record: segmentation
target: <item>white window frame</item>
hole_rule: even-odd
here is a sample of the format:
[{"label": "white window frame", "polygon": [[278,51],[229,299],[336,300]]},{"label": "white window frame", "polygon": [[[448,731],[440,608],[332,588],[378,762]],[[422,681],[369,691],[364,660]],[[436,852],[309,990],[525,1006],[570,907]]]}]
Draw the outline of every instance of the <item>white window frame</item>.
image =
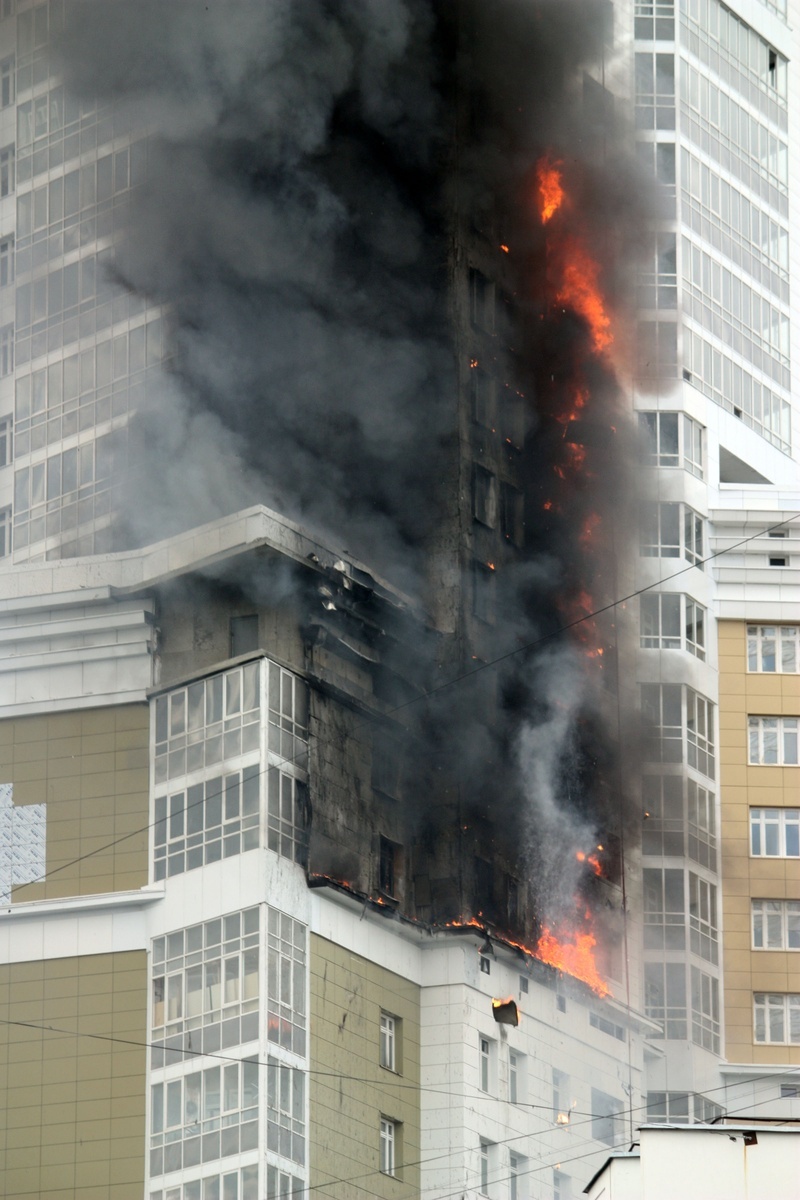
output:
[{"label": "white window frame", "polygon": [[716,801],[715,793],[692,779],[688,779],[688,854],[689,858],[715,872],[717,868]]},{"label": "white window frame", "polygon": [[492,1045],[491,1040],[479,1034],[479,1090],[485,1093],[489,1093],[491,1082],[491,1059]]},{"label": "white window frame", "polygon": [[0,288],[6,287],[14,282],[15,272],[15,244],[14,235],[11,234],[0,239]]},{"label": "white window frame", "polygon": [[[677,501],[647,502],[644,512],[645,519],[641,528],[639,553],[641,557],[682,558],[702,571],[703,565],[705,537],[705,519],[688,505]],[[669,525],[675,526],[670,534],[664,527]]]},{"label": "white window frame", "polygon": [[12,375],[14,368],[14,324],[8,324],[0,328],[0,377],[6,377]]},{"label": "white window frame", "polygon": [[753,1036],[755,1044],[800,1045],[800,993],[762,993],[753,994],[754,1021]]},{"label": "white window frame", "polygon": [[380,1173],[393,1177],[396,1175],[396,1156],[395,1158],[397,1124],[394,1120],[381,1116],[380,1121]]},{"label": "white window frame", "polygon": [[692,871],[689,871],[688,879],[689,891],[689,909],[690,943],[691,951],[705,960],[714,964],[718,963],[718,938],[717,889],[715,885]]},{"label": "white window frame", "polygon": [[[800,808],[786,809],[759,807],[750,809],[750,857],[785,858],[800,858]],[[775,852],[768,852],[767,847],[770,841],[775,848]]]},{"label": "white window frame", "polygon": [[525,1157],[514,1151],[509,1151],[509,1200],[525,1200],[527,1191],[526,1187],[527,1177],[527,1161]]},{"label": "white window frame", "polygon": [[800,757],[798,753],[798,734],[800,730],[800,719],[796,717],[768,716],[748,716],[748,761],[750,765],[767,766],[800,766]]},{"label": "white window frame", "polygon": [[747,625],[748,673],[767,673],[790,674],[800,673],[800,625]]},{"label": "white window frame", "polygon": [[516,1105],[522,1103],[523,1099],[524,1071],[524,1056],[517,1051],[509,1049],[509,1102]]},{"label": "white window frame", "polygon": [[751,920],[752,946],[754,950],[777,950],[793,952],[800,951],[800,900],[768,899],[751,899]]},{"label": "white window frame", "polygon": [[12,550],[12,511],[11,507],[6,507],[0,510],[0,559],[10,555]]},{"label": "white window frame", "polygon": [[695,1044],[703,1047],[715,1054],[719,1053],[720,1037],[719,982],[717,978],[692,965],[690,970],[691,988],[690,996],[691,1000],[692,1040]]},{"label": "white window frame", "polygon": [[479,1150],[479,1161],[480,1177],[479,1190],[481,1195],[488,1196],[489,1192],[491,1157],[492,1144],[481,1138]]},{"label": "white window frame", "polygon": [[396,1018],[381,1010],[380,1017],[380,1066],[395,1073],[396,1070]]},{"label": "white window frame", "polygon": [[640,645],[642,649],[679,650],[683,649],[692,654],[701,661],[705,661],[705,634],[707,610],[686,594],[679,593],[647,591],[640,596]]}]

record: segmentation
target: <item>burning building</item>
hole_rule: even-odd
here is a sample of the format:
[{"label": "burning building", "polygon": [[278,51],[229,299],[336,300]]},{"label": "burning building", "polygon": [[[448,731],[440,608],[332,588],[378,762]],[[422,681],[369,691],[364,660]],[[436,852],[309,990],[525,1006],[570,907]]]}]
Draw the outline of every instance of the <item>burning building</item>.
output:
[{"label": "burning building", "polygon": [[[692,177],[694,18],[669,4],[533,3],[354,6],[160,6],[17,2],[0,26],[16,49],[3,76],[16,126],[16,190],[0,200],[15,238],[14,362],[0,382],[0,440],[15,490],[4,511],[2,773],[6,858],[5,960],[8,1139],[3,1194],[147,1195],[152,1200],[247,1200],[300,1193],[567,1196],[645,1116],[710,1118],[721,1105],[720,933],[714,608],[752,625],[756,648],[786,613],[767,586],[759,610],[737,607],[736,580],[702,569],[710,539],[741,520],[743,536],[781,522],[793,466],[784,375],[773,376],[768,407],[739,407],[702,367],[716,329],[686,272],[708,238],[675,184]],[[791,34],[766,7],[744,27],[752,37],[764,119],[781,129]],[[690,88],[676,134],[675,62]],[[758,1013],[794,1003],[753,987]],[[769,718],[791,742],[791,698],[783,711]],[[778,1041],[774,1019],[751,1044]]]}]

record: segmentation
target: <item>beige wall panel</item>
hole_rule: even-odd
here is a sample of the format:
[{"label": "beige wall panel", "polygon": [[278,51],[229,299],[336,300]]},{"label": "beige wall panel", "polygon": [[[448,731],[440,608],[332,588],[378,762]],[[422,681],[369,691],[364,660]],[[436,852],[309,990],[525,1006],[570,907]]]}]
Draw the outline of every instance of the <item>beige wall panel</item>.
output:
[{"label": "beige wall panel", "polygon": [[[0,1026],[0,1094],[3,1152],[0,1162],[0,1194],[8,1200],[25,1196],[48,1200],[141,1200],[144,1186],[146,1058],[146,953],[140,951],[0,966],[0,995],[6,1002],[7,1024]],[[76,1034],[33,1030],[15,1022],[31,1022],[72,1031]],[[83,1033],[126,1040],[118,1043],[78,1035]]]},{"label": "beige wall panel", "polygon": [[[310,1167],[312,1187],[322,1185],[329,1179],[354,1180],[346,1189],[349,1200],[370,1200],[374,1197],[394,1198],[419,1193],[419,1166],[400,1167],[403,1161],[416,1164],[420,1158],[419,1080],[419,987],[324,939],[311,936],[311,1057],[316,1071],[333,1073],[329,1078],[322,1074],[312,1076],[310,1095]],[[398,1179],[379,1174],[379,1114],[401,1124],[401,1144],[397,1147]],[[400,1018],[400,1069],[396,1074],[381,1067],[379,1060],[381,1010]]]},{"label": "beige wall panel", "polygon": [[796,807],[800,802],[800,768],[763,767],[748,765],[747,715],[800,715],[800,676],[747,672],[746,623],[737,621],[722,621],[718,627],[720,654],[720,767],[722,834],[722,870],[725,984],[726,1055],[730,1061],[771,1064],[800,1063],[800,1046],[755,1044],[753,1034],[753,993],[757,991],[800,992],[800,952],[752,950],[751,900],[800,898],[800,860],[750,858],[749,807]]},{"label": "beige wall panel", "polygon": [[149,767],[149,713],[147,705],[129,705],[121,707],[11,719],[0,722],[0,783],[12,782],[14,806],[47,803],[46,852],[47,881],[15,888],[14,902],[139,888],[148,880]]}]

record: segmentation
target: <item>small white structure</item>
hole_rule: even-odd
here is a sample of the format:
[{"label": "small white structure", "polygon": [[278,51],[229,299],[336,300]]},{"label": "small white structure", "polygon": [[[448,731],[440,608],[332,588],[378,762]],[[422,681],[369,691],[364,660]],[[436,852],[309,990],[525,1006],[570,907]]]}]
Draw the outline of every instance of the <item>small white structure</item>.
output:
[{"label": "small white structure", "polygon": [[591,1200],[712,1200],[796,1200],[800,1193],[800,1127],[755,1121],[751,1123],[708,1125],[645,1125],[639,1129],[639,1142],[630,1151],[612,1154],[583,1192]]}]

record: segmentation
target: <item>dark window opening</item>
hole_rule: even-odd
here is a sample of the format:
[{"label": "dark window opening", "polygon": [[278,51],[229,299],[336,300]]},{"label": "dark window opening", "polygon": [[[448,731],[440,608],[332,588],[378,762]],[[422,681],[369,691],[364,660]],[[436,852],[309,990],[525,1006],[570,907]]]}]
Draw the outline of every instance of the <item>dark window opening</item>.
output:
[{"label": "dark window opening", "polygon": [[378,887],[383,894],[392,899],[398,898],[401,886],[402,866],[402,847],[381,835],[379,854]]},{"label": "dark window opening", "polygon": [[769,556],[769,566],[774,567],[786,567],[788,564],[788,559],[784,556],[779,557],[773,556]]},{"label": "dark window opening", "polygon": [[257,614],[248,615],[230,618],[230,649],[231,657],[236,657],[257,650],[259,641],[258,618]]}]

